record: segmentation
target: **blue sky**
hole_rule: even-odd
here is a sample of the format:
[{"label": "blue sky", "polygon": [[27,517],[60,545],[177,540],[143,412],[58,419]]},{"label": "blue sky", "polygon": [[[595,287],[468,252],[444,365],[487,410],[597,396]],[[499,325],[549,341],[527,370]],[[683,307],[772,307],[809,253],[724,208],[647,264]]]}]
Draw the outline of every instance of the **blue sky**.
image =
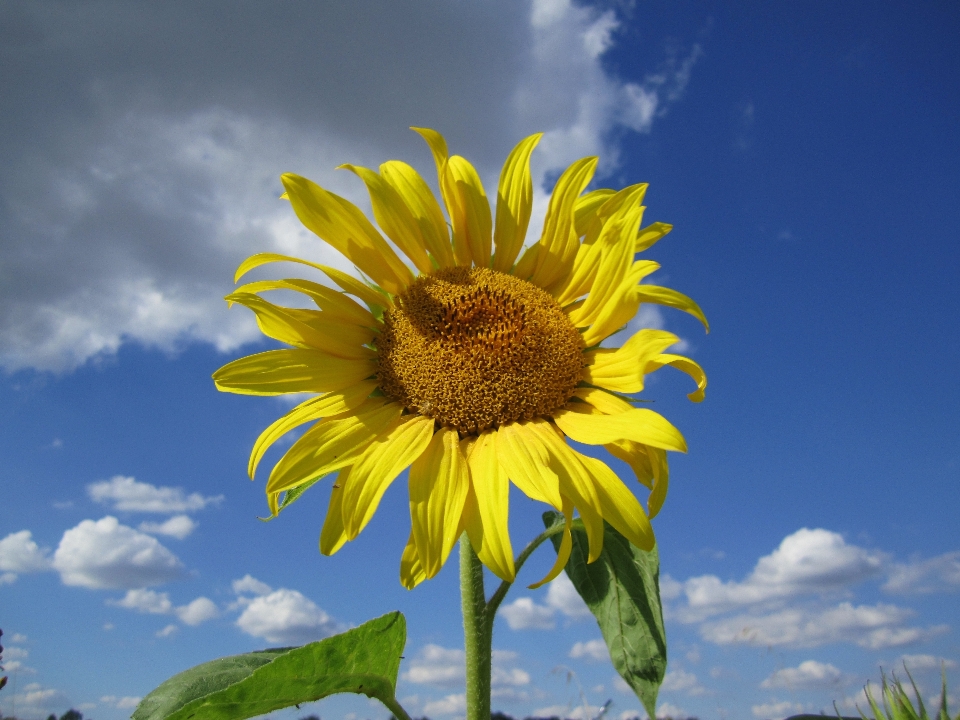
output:
[{"label": "blue sky", "polygon": [[[557,172],[579,156],[600,154],[603,187],[649,181],[646,220],[671,222],[675,230],[648,253],[664,267],[654,278],[697,299],[711,321],[710,335],[681,313],[642,311],[641,322],[675,331],[710,377],[705,403],[687,403],[688,378],[661,374],[646,393],[687,437],[690,454],[672,457],[671,495],[654,524],[661,553],[670,660],[660,713],[705,718],[781,718],[797,712],[853,708],[863,683],[906,660],[926,693],[937,691],[941,659],[960,704],[960,543],[956,529],[960,508],[960,249],[960,45],[960,11],[955,4],[699,3],[437,2],[242,5],[5,3],[0,9],[0,349],[0,618],[11,685],[0,693],[0,710],[30,719],[76,707],[97,720],[126,718],[139,698],[173,673],[214,657],[317,638],[397,608],[409,619],[409,637],[399,694],[414,715],[442,719],[462,716],[461,638],[456,562],[411,593],[398,583],[398,561],[409,527],[403,481],[395,483],[365,534],[331,559],[316,551],[327,491],[318,489],[268,524],[261,482],[245,479],[246,456],[259,431],[290,406],[282,401],[217,394],[209,375],[228,360],[265,347],[248,313],[224,304],[235,266],[252,252],[279,251],[350,267],[300,227],[280,195],[279,173],[300,172],[366,207],[363,185],[335,165],[404,159],[430,175],[430,155],[408,125],[433,126],[478,167],[489,190],[510,147],[532,131],[547,133],[533,159],[540,209]],[[496,623],[495,707],[520,718],[533,713],[580,717],[610,699],[613,717],[633,717],[641,705],[616,682],[596,625],[563,582],[528,592],[552,561],[545,547],[527,565]],[[386,718],[387,711],[362,699],[342,697],[275,717]],[[518,496],[510,504],[515,544],[537,534],[542,508]]]}]

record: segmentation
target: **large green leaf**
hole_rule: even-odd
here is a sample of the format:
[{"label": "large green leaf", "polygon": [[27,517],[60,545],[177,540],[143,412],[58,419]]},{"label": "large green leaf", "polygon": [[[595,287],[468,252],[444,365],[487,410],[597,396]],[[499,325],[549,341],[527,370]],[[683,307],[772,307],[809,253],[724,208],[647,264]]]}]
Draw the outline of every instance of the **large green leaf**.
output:
[{"label": "large green leaf", "polygon": [[[588,545],[586,533],[581,524],[577,522],[572,528],[573,549],[565,570],[575,588],[597,620],[615,669],[637,694],[651,718],[655,717],[657,694],[666,672],[667,652],[659,589],[659,561],[656,547],[648,552],[636,548],[627,539],[608,524],[604,524],[604,543],[600,558],[588,565]],[[549,528],[564,521],[561,513],[547,512],[543,517],[545,525]],[[550,537],[556,549],[560,548],[561,534]]]},{"label": "large green leaf", "polygon": [[405,619],[401,613],[393,612],[341,634],[300,647],[274,649],[223,658],[199,665],[169,679],[145,697],[132,716],[132,720],[242,720],[301,703],[314,701],[336,693],[350,692],[364,694],[378,699],[389,707],[396,707],[395,686],[406,635]]}]

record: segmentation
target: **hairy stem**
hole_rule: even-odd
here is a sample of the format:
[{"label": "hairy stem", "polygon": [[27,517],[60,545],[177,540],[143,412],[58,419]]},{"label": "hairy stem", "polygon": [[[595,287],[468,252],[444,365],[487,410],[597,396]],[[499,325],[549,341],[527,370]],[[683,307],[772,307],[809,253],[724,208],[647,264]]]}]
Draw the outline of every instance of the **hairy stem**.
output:
[{"label": "hairy stem", "polygon": [[484,590],[483,567],[465,532],[460,539],[460,572],[462,607],[465,643],[467,720],[490,720],[492,616],[488,611]]}]

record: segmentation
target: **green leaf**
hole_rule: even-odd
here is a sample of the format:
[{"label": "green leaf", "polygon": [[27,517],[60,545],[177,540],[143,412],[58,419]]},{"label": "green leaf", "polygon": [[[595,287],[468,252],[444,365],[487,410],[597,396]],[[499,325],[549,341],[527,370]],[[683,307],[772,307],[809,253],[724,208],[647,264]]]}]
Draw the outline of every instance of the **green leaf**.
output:
[{"label": "green leaf", "polygon": [[393,612],[341,634],[300,647],[274,649],[223,658],[196,666],[167,680],[143,699],[132,716],[132,720],[242,720],[294,705],[321,699],[335,693],[352,692],[376,698],[392,709],[397,706],[394,695],[400,661],[406,638],[405,619],[401,613]]},{"label": "green leaf", "polygon": [[[575,588],[597,620],[615,669],[637,694],[651,718],[656,717],[656,698],[666,670],[667,652],[659,589],[659,562],[657,549],[647,552],[634,547],[627,539],[608,524],[604,523],[604,545],[600,556],[594,563],[588,564],[588,545],[586,533],[579,522],[572,526],[573,549],[565,570]],[[560,513],[546,512],[543,517],[545,525],[549,528],[564,519]],[[562,537],[558,534],[550,538],[558,550]]]}]

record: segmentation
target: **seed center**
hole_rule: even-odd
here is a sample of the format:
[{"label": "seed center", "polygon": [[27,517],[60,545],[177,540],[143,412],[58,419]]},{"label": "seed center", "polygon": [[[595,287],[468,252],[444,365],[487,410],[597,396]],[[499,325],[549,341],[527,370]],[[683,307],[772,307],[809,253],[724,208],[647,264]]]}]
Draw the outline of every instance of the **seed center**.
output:
[{"label": "seed center", "polygon": [[524,280],[487,268],[448,268],[420,277],[397,298],[394,308],[384,314],[384,328],[377,340],[379,385],[384,392],[417,413],[435,418],[442,425],[453,427],[467,435],[511,422],[548,415],[569,400],[583,373],[582,341],[579,333],[550,294]]}]

